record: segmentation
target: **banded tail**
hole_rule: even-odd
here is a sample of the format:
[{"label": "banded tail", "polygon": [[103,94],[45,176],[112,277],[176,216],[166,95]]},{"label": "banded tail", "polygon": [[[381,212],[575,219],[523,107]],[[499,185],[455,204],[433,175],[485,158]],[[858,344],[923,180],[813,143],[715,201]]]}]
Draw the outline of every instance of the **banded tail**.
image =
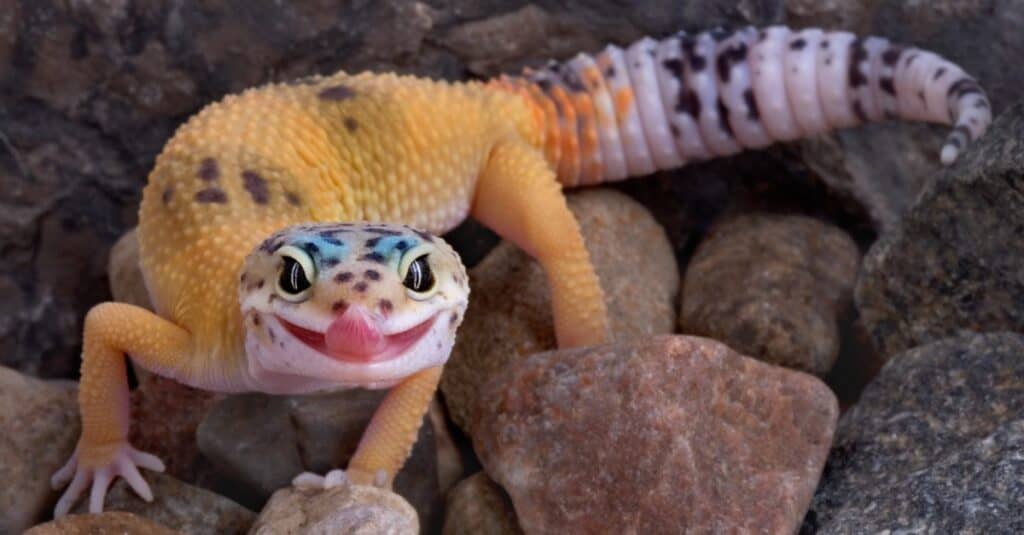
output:
[{"label": "banded tail", "polygon": [[990,103],[978,83],[957,65],[931,52],[895,45],[887,39],[811,29],[792,31],[785,27],[747,28],[732,32],[714,30],[693,35],[680,33],[659,41],[646,37],[624,49],[610,45],[594,58],[583,53],[564,63],[551,62],[539,71],[527,70],[522,77],[501,77],[492,83],[528,97],[545,126],[544,151],[563,185],[572,186],[617,180],[681,166],[690,161],[707,159],[873,121],[898,118],[954,125],[939,154],[943,164],[951,164],[968,144],[982,135],[992,119]]}]

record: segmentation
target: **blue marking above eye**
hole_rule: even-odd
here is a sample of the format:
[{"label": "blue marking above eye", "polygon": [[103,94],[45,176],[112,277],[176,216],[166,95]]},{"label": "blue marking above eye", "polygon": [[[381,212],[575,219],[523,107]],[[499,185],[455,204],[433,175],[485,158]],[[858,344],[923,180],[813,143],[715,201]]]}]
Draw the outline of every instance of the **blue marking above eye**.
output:
[{"label": "blue marking above eye", "polygon": [[304,250],[320,265],[324,267],[332,267],[343,261],[349,252],[348,244],[335,237],[316,235],[304,236],[296,240],[296,245]]},{"label": "blue marking above eye", "polygon": [[376,238],[373,247],[373,252],[386,258],[395,255],[399,257],[406,251],[415,247],[421,243],[420,239],[416,237],[403,235],[397,236],[387,236]]}]

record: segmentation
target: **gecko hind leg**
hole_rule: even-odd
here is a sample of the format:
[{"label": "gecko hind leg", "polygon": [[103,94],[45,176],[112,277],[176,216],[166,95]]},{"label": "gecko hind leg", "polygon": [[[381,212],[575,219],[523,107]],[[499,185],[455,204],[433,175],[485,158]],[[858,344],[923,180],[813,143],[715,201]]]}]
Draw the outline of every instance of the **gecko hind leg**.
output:
[{"label": "gecko hind leg", "polygon": [[586,248],[576,220],[569,208],[553,172],[540,152],[519,140],[506,140],[495,146],[480,177],[471,212],[472,216],[537,259],[547,274],[551,294],[556,336],[559,347],[591,346],[607,342],[609,331],[603,292]]}]

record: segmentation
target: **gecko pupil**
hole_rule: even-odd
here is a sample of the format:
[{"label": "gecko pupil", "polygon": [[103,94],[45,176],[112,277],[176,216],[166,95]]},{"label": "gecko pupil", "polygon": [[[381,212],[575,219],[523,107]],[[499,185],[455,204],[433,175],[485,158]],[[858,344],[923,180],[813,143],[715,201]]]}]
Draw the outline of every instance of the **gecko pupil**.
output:
[{"label": "gecko pupil", "polygon": [[435,280],[428,262],[427,261],[427,255],[422,255],[411,263],[408,269],[403,285],[416,292],[425,292],[429,290],[433,287]]},{"label": "gecko pupil", "polygon": [[311,285],[301,264],[293,258],[284,255],[284,267],[281,273],[279,282],[281,289],[290,294],[298,294],[308,289]]}]

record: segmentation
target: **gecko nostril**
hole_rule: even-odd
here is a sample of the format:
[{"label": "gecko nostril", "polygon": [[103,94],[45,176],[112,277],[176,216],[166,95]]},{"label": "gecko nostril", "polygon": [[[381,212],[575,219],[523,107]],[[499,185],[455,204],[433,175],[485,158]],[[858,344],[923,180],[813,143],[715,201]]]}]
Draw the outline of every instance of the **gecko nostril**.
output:
[{"label": "gecko nostril", "polygon": [[344,300],[338,300],[332,304],[331,308],[333,312],[341,314],[348,307],[348,303]]}]

